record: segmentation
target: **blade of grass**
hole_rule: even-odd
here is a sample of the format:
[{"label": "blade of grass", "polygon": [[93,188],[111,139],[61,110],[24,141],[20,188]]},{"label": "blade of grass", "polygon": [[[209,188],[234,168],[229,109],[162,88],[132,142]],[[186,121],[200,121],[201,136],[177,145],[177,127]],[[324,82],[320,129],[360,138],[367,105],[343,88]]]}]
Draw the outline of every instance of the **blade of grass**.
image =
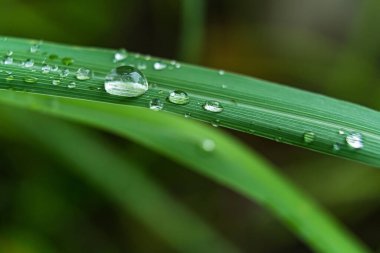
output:
[{"label": "blade of grass", "polygon": [[[346,102],[252,78],[230,73],[221,74],[214,70],[183,64],[178,68],[177,63],[130,53],[123,62],[113,63],[114,50],[75,47],[49,43],[41,43],[39,51],[33,54],[28,51],[34,42],[23,39],[0,38],[0,54],[6,54],[8,50],[12,51],[13,64],[0,64],[0,89],[13,89],[53,95],[147,107],[152,97],[165,101],[170,91],[181,89],[188,93],[191,101],[184,106],[166,102],[163,110],[190,116],[195,119],[246,132],[294,145],[328,154],[346,158],[380,167],[380,112]],[[142,96],[131,99],[109,95],[104,90],[104,77],[111,69],[121,64],[141,66],[151,85],[150,89]],[[52,85],[52,79],[59,79],[59,71],[41,74],[41,64],[57,65],[61,71],[66,68],[70,71],[70,76],[61,79],[60,85]],[[353,149],[346,141],[347,136],[353,132],[361,134],[364,148]],[[86,81],[79,81],[75,79],[75,71],[80,67],[90,68],[94,73],[94,77]],[[202,106],[209,100],[220,102],[225,109],[219,114],[204,110]],[[160,71],[153,68],[154,63],[160,60],[168,66]],[[29,58],[34,59],[35,65],[30,68],[23,67],[22,62]],[[60,61],[65,57],[71,57],[75,62],[67,67]],[[37,83],[28,83],[23,80],[31,77],[38,79]],[[77,88],[70,89],[66,87],[75,80]],[[51,54],[60,57],[51,59]]]},{"label": "blade of grass", "polygon": [[[322,209],[306,196],[273,170],[271,166],[255,155],[235,140],[215,130],[193,122],[170,115],[135,107],[60,97],[56,97],[31,93],[0,90],[0,102],[34,110],[74,120],[116,133],[131,139],[179,162],[200,173],[213,179],[253,200],[259,201],[287,224],[314,249],[319,252],[367,252],[367,249]],[[210,150],[210,143],[216,146],[214,150]],[[203,147],[206,142],[208,147]]]},{"label": "blade of grass", "polygon": [[[52,155],[61,157],[69,169],[98,186],[113,200],[139,220],[171,246],[180,252],[240,252],[198,217],[168,195],[162,187],[145,173],[141,166],[121,154],[98,136],[87,132],[71,125],[47,119],[38,115],[34,116],[34,124],[24,124],[27,115],[20,113],[15,114],[13,110],[3,111],[7,119],[15,123],[33,139],[43,146]],[[50,131],[40,131],[45,127]],[[80,148],[77,147],[80,142]]]}]

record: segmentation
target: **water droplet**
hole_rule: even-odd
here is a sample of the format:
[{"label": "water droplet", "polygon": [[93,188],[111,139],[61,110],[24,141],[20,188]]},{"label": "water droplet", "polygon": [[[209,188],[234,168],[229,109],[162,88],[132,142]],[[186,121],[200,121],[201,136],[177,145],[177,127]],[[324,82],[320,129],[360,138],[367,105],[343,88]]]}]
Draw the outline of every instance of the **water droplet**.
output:
[{"label": "water droplet", "polygon": [[160,99],[156,98],[153,98],[155,99],[150,100],[149,104],[149,108],[155,111],[159,111],[163,109],[164,104],[163,103]]},{"label": "water droplet", "polygon": [[203,109],[207,111],[218,113],[223,111],[224,108],[223,107],[220,102],[214,101],[206,101],[204,105],[203,104]]},{"label": "water droplet", "polygon": [[128,52],[124,49],[119,49],[119,50],[115,52],[114,57],[114,62],[118,62],[123,60],[127,58],[128,54]]},{"label": "water droplet", "polygon": [[74,63],[74,59],[73,59],[69,57],[65,57],[63,58],[62,59],[62,63],[67,66],[72,65]]},{"label": "water droplet", "polygon": [[32,59],[27,59],[27,61],[26,59],[24,63],[23,61],[23,66],[27,68],[33,67],[34,65],[34,60]]},{"label": "water droplet", "polygon": [[75,82],[71,82],[66,86],[71,89],[76,87],[76,83]]},{"label": "water droplet", "polygon": [[303,136],[303,138],[304,142],[308,144],[311,143],[315,140],[315,134],[312,132],[305,132]]},{"label": "water droplet", "polygon": [[50,54],[49,57],[50,60],[54,60],[58,59],[58,55],[54,54]]},{"label": "water droplet", "polygon": [[204,139],[201,144],[201,148],[205,151],[207,152],[211,152],[215,150],[216,146],[214,141],[210,139]]},{"label": "water droplet", "polygon": [[83,68],[79,68],[76,73],[76,78],[79,80],[87,80],[91,78],[92,73],[90,69]]},{"label": "water droplet", "polygon": [[211,125],[214,127],[219,127],[220,123],[220,120],[218,119],[213,120],[211,121]]},{"label": "water droplet", "polygon": [[363,148],[364,145],[363,144],[362,135],[359,133],[352,133],[346,136],[346,142],[350,148],[355,149],[359,149]]},{"label": "water droplet", "polygon": [[13,63],[13,58],[10,56],[5,56],[3,62],[5,65],[8,65]]},{"label": "water droplet", "polygon": [[222,83],[222,87],[223,89],[227,88],[227,85],[223,84]]},{"label": "water droplet", "polygon": [[51,71],[55,72],[59,70],[59,69],[58,65],[54,65],[52,66],[51,67]]},{"label": "water droplet", "polygon": [[338,152],[340,149],[340,145],[337,143],[333,144],[333,147],[332,148],[334,152]]},{"label": "water droplet", "polygon": [[24,82],[29,83],[35,83],[39,80],[38,79],[37,77],[30,76],[28,76],[24,78]]},{"label": "water droplet", "polygon": [[186,118],[190,118],[191,117],[191,113],[185,113],[184,116]]},{"label": "water droplet", "polygon": [[130,97],[136,97],[141,95],[145,93],[148,89],[148,83],[145,77],[142,72],[135,68],[130,66],[121,66],[114,69],[112,69],[110,73],[106,76],[104,86],[106,92],[112,95]]},{"label": "water droplet", "polygon": [[153,68],[156,70],[162,70],[166,68],[167,66],[167,64],[160,61],[157,62],[156,61],[153,65]]},{"label": "water droplet", "polygon": [[9,50],[6,52],[6,56],[12,56],[13,55],[13,51]]},{"label": "water droplet", "polygon": [[178,90],[174,90],[176,91],[172,91],[169,95],[168,98],[167,98],[169,102],[176,104],[183,105],[189,103],[189,97],[187,93],[183,91]]},{"label": "water droplet", "polygon": [[147,68],[146,64],[142,63],[139,63],[137,66],[138,69],[141,70],[145,70]]},{"label": "water droplet", "polygon": [[55,80],[52,80],[52,85],[59,85],[61,81],[57,79],[53,79]]},{"label": "water droplet", "polygon": [[63,69],[62,71],[61,69],[60,76],[61,77],[66,77],[70,74],[70,70],[68,69]]},{"label": "water droplet", "polygon": [[344,135],[345,133],[345,131],[341,129],[341,130],[338,131],[338,132],[340,135]]},{"label": "water droplet", "polygon": [[46,74],[50,72],[51,68],[51,66],[46,64],[43,64],[41,68],[42,73]]},{"label": "water droplet", "polygon": [[34,53],[38,52],[40,48],[40,44],[34,44],[30,46],[30,53]]},{"label": "water droplet", "polygon": [[219,70],[218,73],[220,75],[224,75],[225,73],[225,71],[223,70]]}]

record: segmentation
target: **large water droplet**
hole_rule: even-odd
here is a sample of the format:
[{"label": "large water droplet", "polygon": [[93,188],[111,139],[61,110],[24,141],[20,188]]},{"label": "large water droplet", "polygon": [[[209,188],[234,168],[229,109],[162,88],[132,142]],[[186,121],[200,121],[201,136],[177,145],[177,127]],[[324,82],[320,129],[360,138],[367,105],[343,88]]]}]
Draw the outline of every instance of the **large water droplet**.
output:
[{"label": "large water droplet", "polygon": [[187,93],[183,91],[177,90],[175,90],[170,93],[167,99],[172,103],[177,104],[184,105],[182,104],[187,104],[189,101],[189,97]]},{"label": "large water droplet", "polygon": [[153,65],[153,68],[156,70],[162,70],[166,68],[167,66],[167,64],[160,61],[157,62],[156,61]]},{"label": "large water droplet", "polygon": [[79,68],[76,73],[76,78],[79,80],[87,80],[91,78],[92,73],[90,69],[83,68]]},{"label": "large water droplet", "polygon": [[124,49],[120,49],[116,51],[114,55],[114,62],[116,62],[124,60],[126,57],[127,59],[128,54],[126,50]]},{"label": "large water droplet", "polygon": [[24,78],[24,81],[27,83],[35,83],[39,80],[38,79],[37,77],[30,76],[28,76]]},{"label": "large water droplet", "polygon": [[304,142],[308,144],[311,143],[315,140],[315,134],[312,132],[305,132],[303,136],[303,138]]},{"label": "large water droplet", "polygon": [[34,65],[34,60],[32,59],[27,59],[27,61],[26,59],[24,63],[23,61],[23,66],[27,68],[33,67]]},{"label": "large water droplet", "polygon": [[156,98],[153,98],[155,99],[150,100],[149,104],[149,108],[155,111],[159,111],[163,109],[164,104],[163,103],[160,99]]},{"label": "large water droplet", "polygon": [[211,152],[215,150],[216,146],[214,141],[210,139],[204,139],[201,143],[201,147],[204,151],[209,152]]},{"label": "large water droplet", "polygon": [[130,66],[121,66],[116,68],[111,70],[111,71],[105,78],[104,89],[105,87],[106,92],[112,95],[128,97],[136,97],[141,95],[145,93],[148,89],[148,83],[145,77],[142,72],[135,68]]},{"label": "large water droplet", "polygon": [[203,106],[204,110],[217,113],[222,112],[224,108],[223,107],[220,102],[214,101],[206,101],[204,105]]},{"label": "large water droplet", "polygon": [[363,144],[362,135],[359,133],[352,133],[346,136],[346,142],[350,148],[355,149],[359,149],[363,148],[364,145]]}]

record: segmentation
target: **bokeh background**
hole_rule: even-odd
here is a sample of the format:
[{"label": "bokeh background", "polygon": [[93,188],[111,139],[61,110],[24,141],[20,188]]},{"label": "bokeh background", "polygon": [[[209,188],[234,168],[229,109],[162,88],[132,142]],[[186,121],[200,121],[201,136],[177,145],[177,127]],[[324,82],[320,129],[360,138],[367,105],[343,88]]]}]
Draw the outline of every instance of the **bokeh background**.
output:
[{"label": "bokeh background", "polygon": [[[175,0],[69,0],[59,1],[37,0],[0,0],[0,34],[88,46],[119,48],[241,73],[350,101],[378,110],[380,106],[380,35],[378,28],[380,21],[380,2],[376,0],[287,0],[283,1]],[[176,252],[164,241],[107,197],[102,190],[71,171],[61,157],[52,155],[25,132],[22,125],[6,119],[9,114],[25,114],[30,125],[41,116],[2,106],[0,110],[0,251],[15,253],[54,252]],[[174,198],[201,217],[244,252],[311,252],[308,248],[266,210],[237,194],[151,151],[113,135],[77,126],[99,137],[113,149],[138,161],[144,160],[144,170],[166,188]],[[374,168],[233,131],[223,130],[240,139],[265,157],[287,177],[324,206],[373,250],[380,252],[380,173]],[[42,129],[49,132],[55,129]]]}]

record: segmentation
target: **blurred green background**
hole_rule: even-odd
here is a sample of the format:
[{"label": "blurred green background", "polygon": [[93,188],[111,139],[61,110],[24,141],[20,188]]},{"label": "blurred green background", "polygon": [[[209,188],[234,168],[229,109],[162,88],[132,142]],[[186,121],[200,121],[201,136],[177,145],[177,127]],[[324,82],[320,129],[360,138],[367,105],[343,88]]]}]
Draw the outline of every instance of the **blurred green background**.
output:
[{"label": "blurred green background", "polygon": [[[288,0],[284,1],[172,0],[106,0],[72,0],[58,1],[36,0],[0,0],[0,34],[88,46],[120,48],[161,57],[170,58],[249,75],[361,104],[377,110],[380,108],[380,34],[377,29],[380,22],[380,2],[376,0]],[[69,124],[32,113],[5,107],[0,107],[0,252],[22,253],[45,252],[177,252],[132,215],[125,211],[97,186],[86,180],[86,176],[75,173],[69,168],[73,166],[65,157],[38,142],[22,124],[39,124],[44,121],[43,131],[60,132],[59,125]],[[194,212],[244,252],[311,252],[308,248],[266,210],[229,190],[149,150],[110,134],[79,126],[74,126],[94,137],[106,149],[131,159],[141,166],[146,174],[157,181],[178,201]],[[235,136],[260,153],[275,165],[288,177],[323,205],[371,248],[380,252],[380,173],[374,168],[278,143],[235,131],[224,130]],[[80,154],[81,143],[74,139],[66,139],[73,155]],[[92,160],[91,153],[81,158]],[[103,166],[114,166],[105,162]]]}]

